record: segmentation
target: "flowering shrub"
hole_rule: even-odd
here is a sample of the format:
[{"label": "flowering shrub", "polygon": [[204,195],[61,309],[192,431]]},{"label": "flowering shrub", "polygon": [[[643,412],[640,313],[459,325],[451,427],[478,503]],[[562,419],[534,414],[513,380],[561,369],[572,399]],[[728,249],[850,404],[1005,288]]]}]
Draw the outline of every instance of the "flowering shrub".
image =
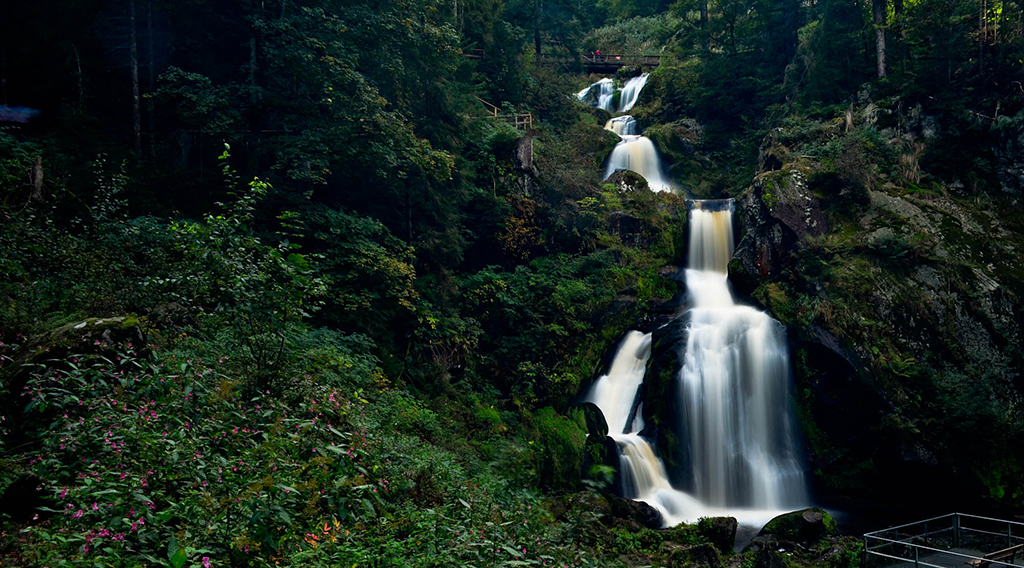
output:
[{"label": "flowering shrub", "polygon": [[114,358],[83,356],[39,369],[28,384],[26,419],[38,428],[39,449],[31,454],[27,466],[42,481],[50,502],[28,532],[33,563],[44,565],[126,565],[217,566],[280,557],[305,548],[304,536],[318,526],[342,519],[352,522],[375,513],[379,500],[374,497],[380,482],[362,465],[361,441],[345,430],[353,403],[335,389],[310,389],[290,404],[267,395],[241,399],[232,379],[217,372],[217,366],[171,354],[154,362],[141,361],[130,346]]}]

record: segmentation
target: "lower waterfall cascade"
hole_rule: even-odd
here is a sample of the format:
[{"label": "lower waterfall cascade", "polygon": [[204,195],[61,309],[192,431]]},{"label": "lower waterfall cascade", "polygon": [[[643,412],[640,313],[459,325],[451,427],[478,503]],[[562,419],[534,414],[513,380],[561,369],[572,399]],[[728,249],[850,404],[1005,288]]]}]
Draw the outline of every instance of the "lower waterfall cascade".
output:
[{"label": "lower waterfall cascade", "polygon": [[743,525],[759,525],[779,514],[810,505],[796,438],[796,430],[789,406],[789,365],[784,326],[761,311],[735,303],[728,283],[727,266],[733,250],[732,201],[691,201],[688,260],[685,276],[689,315],[679,375],[675,378],[678,396],[670,419],[678,429],[686,458],[679,461],[686,487],[674,487],[652,443],[639,433],[643,430],[641,387],[651,350],[652,335],[630,330],[622,339],[606,375],[598,378],[584,399],[600,407],[619,450],[619,475],[623,496],[645,502],[660,511],[666,527],[711,516],[734,516]]}]

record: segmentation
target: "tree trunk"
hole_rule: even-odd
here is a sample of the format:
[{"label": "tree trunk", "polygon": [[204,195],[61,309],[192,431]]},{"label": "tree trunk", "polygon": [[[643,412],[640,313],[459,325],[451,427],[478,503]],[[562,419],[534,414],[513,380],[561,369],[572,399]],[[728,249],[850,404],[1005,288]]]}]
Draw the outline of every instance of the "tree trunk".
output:
[{"label": "tree trunk", "polygon": [[249,176],[256,176],[259,166],[258,153],[259,155],[261,120],[260,121],[259,98],[257,83],[258,51],[258,41],[255,34],[250,41],[250,75],[249,79],[250,85],[249,132]]},{"label": "tree trunk", "polygon": [[700,25],[703,35],[703,49],[705,53],[710,52],[710,36],[708,30],[709,19],[708,2],[707,0],[700,0]]},{"label": "tree trunk", "polygon": [[2,44],[0,47],[0,104],[5,106],[8,104],[7,95],[7,82],[6,45]]},{"label": "tree trunk", "polygon": [[535,53],[539,62],[541,51],[541,36],[540,31],[542,7],[542,2],[539,0],[535,0],[535,14],[534,37],[534,41]]},{"label": "tree trunk", "polygon": [[412,214],[412,181],[407,176],[406,181],[407,192],[406,193],[406,213],[407,235],[407,244],[412,247],[413,237]]},{"label": "tree trunk", "polygon": [[153,29],[153,0],[147,0],[147,54],[148,58],[147,67],[147,86],[149,97],[147,100],[147,110],[148,118],[147,123],[149,152],[152,157],[155,153],[155,111],[154,107],[153,94],[155,90],[155,63]]},{"label": "tree trunk", "polygon": [[978,44],[979,54],[978,58],[979,62],[979,75],[984,71],[984,48],[987,37],[987,4],[986,0],[979,0],[979,25],[978,34],[979,40]]},{"label": "tree trunk", "polygon": [[886,44],[885,29],[887,6],[887,0],[872,0],[873,21],[876,32],[876,44],[877,66],[878,77],[882,78],[887,75],[886,60]]},{"label": "tree trunk", "polygon": [[132,98],[132,124],[133,146],[137,154],[141,154],[141,121],[138,66],[136,26],[135,4],[135,0],[129,0],[130,49],[130,55]]},{"label": "tree trunk", "polygon": [[75,44],[71,45],[74,57],[76,70],[76,77],[78,97],[77,113],[84,113],[85,109],[84,90],[84,84],[80,58],[79,53]]}]

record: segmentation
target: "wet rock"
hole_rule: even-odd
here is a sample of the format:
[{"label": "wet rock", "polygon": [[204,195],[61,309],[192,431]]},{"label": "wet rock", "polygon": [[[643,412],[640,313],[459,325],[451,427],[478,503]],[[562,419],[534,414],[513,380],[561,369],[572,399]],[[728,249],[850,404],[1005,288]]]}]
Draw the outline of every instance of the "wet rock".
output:
[{"label": "wet rock", "polygon": [[665,568],[719,568],[723,566],[721,557],[717,549],[709,544],[690,545],[686,546],[671,542],[665,542],[659,552],[663,559]]},{"label": "wet rock", "polygon": [[830,515],[821,508],[808,508],[777,516],[767,523],[758,534],[759,537],[769,535],[778,540],[786,540],[808,544],[813,543],[824,538],[838,535],[838,527]]},{"label": "wet rock", "polygon": [[658,510],[644,502],[624,498],[609,494],[606,498],[611,509],[612,515],[618,518],[626,519],[634,522],[646,528],[655,529],[662,527],[664,523],[661,515]]},{"label": "wet rock", "polygon": [[594,437],[602,438],[608,436],[608,426],[605,418],[599,407],[590,402],[582,402],[576,406],[583,412],[587,429],[588,435]]},{"label": "wet rock", "polygon": [[738,525],[737,519],[733,517],[714,517],[703,520],[699,526],[700,533],[706,538],[723,554],[730,554],[735,546],[735,542]]},{"label": "wet rock", "polygon": [[604,182],[614,184],[623,192],[645,191],[651,191],[646,179],[639,174],[630,170],[619,170],[612,173]]}]

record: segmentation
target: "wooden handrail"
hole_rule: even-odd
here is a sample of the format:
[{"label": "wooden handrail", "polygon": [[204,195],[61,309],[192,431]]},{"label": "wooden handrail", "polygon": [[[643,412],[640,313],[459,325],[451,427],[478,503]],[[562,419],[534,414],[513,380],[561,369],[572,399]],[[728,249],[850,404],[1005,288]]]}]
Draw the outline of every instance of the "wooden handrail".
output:
[{"label": "wooden handrail", "polygon": [[474,97],[487,108],[489,114],[493,117],[502,119],[519,129],[523,129],[528,130],[532,128],[532,113],[513,113],[511,114],[501,113],[501,108],[478,97]]}]

